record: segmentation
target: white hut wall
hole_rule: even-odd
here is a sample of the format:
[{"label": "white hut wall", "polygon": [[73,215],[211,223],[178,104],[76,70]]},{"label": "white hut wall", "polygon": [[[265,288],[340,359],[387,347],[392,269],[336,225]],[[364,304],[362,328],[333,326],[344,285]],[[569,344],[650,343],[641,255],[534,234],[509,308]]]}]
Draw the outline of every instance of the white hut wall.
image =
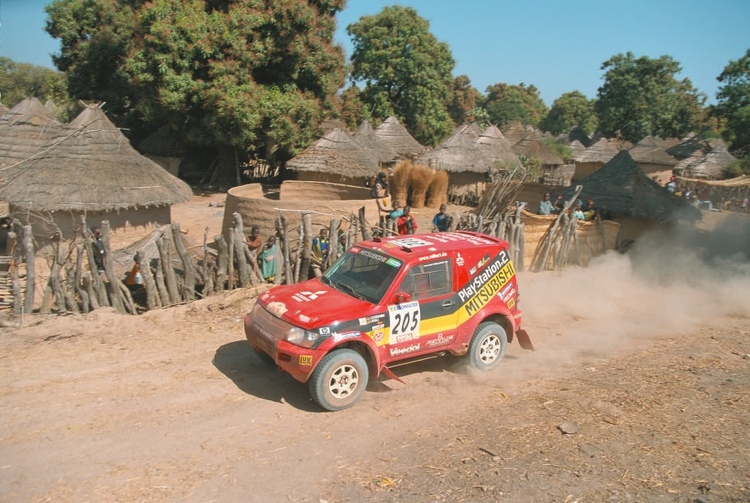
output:
[{"label": "white hut wall", "polygon": [[487,175],[484,173],[466,171],[462,172],[449,172],[449,181],[448,194],[449,198],[457,196],[464,196],[468,194],[476,194],[477,197],[481,197],[486,187]]}]

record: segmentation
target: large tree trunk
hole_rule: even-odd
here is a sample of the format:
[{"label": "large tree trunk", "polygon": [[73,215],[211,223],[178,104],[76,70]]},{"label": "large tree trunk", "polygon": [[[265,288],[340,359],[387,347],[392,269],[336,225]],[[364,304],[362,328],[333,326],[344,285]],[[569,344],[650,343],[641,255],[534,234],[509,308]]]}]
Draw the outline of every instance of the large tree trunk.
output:
[{"label": "large tree trunk", "polygon": [[216,184],[221,187],[233,187],[241,184],[240,173],[238,162],[236,147],[225,145],[226,146],[218,145],[219,163],[217,168],[218,172],[216,180]]}]

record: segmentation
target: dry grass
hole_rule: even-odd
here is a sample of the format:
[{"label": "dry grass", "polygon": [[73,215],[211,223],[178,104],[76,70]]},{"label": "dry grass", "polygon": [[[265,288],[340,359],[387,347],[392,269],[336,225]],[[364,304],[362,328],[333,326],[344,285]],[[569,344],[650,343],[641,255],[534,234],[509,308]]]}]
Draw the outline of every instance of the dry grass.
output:
[{"label": "dry grass", "polygon": [[449,183],[449,174],[445,171],[436,171],[429,185],[427,192],[427,207],[433,208],[437,208],[442,204],[447,203],[447,190]]}]

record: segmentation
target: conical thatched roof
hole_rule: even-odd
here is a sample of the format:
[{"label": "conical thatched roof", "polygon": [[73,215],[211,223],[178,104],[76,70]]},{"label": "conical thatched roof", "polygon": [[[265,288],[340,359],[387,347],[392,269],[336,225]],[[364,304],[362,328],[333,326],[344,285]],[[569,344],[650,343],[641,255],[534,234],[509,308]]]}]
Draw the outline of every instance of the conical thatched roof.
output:
[{"label": "conical thatched roof", "polygon": [[557,140],[562,143],[568,145],[576,141],[577,141],[586,148],[591,145],[592,142],[591,139],[579,125],[574,125],[569,131],[558,136]]},{"label": "conical thatched roof", "polygon": [[572,158],[575,159],[583,155],[586,149],[586,148],[582,143],[577,140],[574,140],[567,145],[572,150]]},{"label": "conical thatched roof", "polygon": [[531,131],[527,136],[512,146],[513,152],[520,156],[523,155],[530,159],[538,159],[543,165],[552,166],[558,166],[564,164],[564,160],[558,155],[556,151],[547,144],[542,134],[538,131]]},{"label": "conical thatched roof", "polygon": [[[93,105],[88,107],[39,152],[14,164],[0,169],[0,198],[20,208],[35,211],[111,211],[169,205],[188,200],[193,193],[189,186],[131,147],[126,137],[109,120],[101,109]],[[5,132],[12,132],[14,127],[10,126]]]},{"label": "conical thatched roof", "polygon": [[375,175],[379,169],[378,161],[358,144],[351,136],[341,129],[335,129],[286,163],[287,169],[300,172],[313,172],[339,175],[349,177],[369,177]]},{"label": "conical thatched roof", "polygon": [[683,176],[690,178],[715,179],[720,179],[725,176],[727,168],[733,164],[737,159],[729,153],[725,146],[713,150],[699,158],[693,157],[686,158],[675,166],[675,170]]},{"label": "conical thatched roof", "polygon": [[380,163],[389,163],[395,161],[398,156],[397,152],[387,144],[381,140],[369,123],[368,121],[363,121],[359,126],[352,136],[357,143]]},{"label": "conical thatched roof", "polygon": [[464,124],[455,130],[453,134],[445,140],[436,148],[418,157],[417,162],[437,169],[441,169],[451,172],[475,172],[484,173],[488,172],[492,164],[489,159],[476,145],[476,130],[471,128],[469,124]]},{"label": "conical thatched roof", "polygon": [[503,165],[510,169],[521,167],[521,162],[500,130],[496,125],[491,125],[484,130],[476,140],[476,144],[493,163]]},{"label": "conical thatched roof", "polygon": [[701,157],[711,150],[711,147],[707,141],[701,137],[693,133],[692,133],[673,146],[667,149],[666,152],[677,159],[682,160],[691,157]]},{"label": "conical thatched roof", "polygon": [[17,125],[24,124],[36,126],[56,126],[60,124],[56,119],[43,105],[37,98],[30,97],[24,99],[18,103],[0,118],[0,122],[7,123],[10,125]]},{"label": "conical thatched roof", "polygon": [[634,161],[641,164],[653,164],[667,166],[675,166],[678,161],[666,152],[667,144],[663,139],[647,136],[629,149],[630,154]]},{"label": "conical thatched roof", "polygon": [[184,152],[184,146],[178,134],[167,125],[164,125],[152,134],[147,137],[138,144],[138,150],[143,154],[148,155],[170,157],[180,157]]},{"label": "conical thatched roof", "polygon": [[375,129],[377,136],[401,156],[408,157],[416,157],[427,149],[414,139],[395,117],[391,116]]},{"label": "conical thatched roof", "polygon": [[336,129],[340,129],[348,133],[347,127],[340,119],[328,118],[323,121],[318,127],[318,131],[321,137],[326,135],[332,131]]},{"label": "conical thatched roof", "polygon": [[[661,222],[668,222],[676,219],[691,220],[700,219],[700,211],[683,199],[675,196],[657,183],[646,176],[627,151],[621,151],[604,166],[578,182],[583,188],[579,198],[583,200],[592,199],[596,207],[612,218],[623,217],[632,217]],[[562,192],[566,198],[572,197],[576,188],[571,186]]]},{"label": "conical thatched roof", "polygon": [[618,151],[615,145],[610,143],[606,138],[601,138],[588,148],[579,156],[573,159],[578,163],[608,163],[618,152]]},{"label": "conical thatched roof", "polygon": [[508,143],[512,146],[514,145],[526,137],[529,133],[533,131],[533,127],[523,125],[520,121],[514,121],[502,128],[502,132]]}]

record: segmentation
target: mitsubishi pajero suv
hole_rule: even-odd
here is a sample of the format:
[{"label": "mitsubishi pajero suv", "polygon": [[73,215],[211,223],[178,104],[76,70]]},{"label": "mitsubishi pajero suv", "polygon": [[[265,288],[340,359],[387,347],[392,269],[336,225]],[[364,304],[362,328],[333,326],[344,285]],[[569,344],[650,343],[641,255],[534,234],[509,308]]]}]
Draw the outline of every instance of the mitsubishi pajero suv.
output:
[{"label": "mitsubishi pajero suv", "polygon": [[311,396],[322,408],[333,411],[347,409],[360,399],[371,377],[384,376],[399,379],[388,366],[429,355],[449,353],[458,356],[466,355],[468,363],[474,368],[488,370],[496,366],[504,356],[507,344],[516,338],[523,349],[533,349],[529,337],[521,328],[521,315],[515,270],[505,241],[479,233],[460,231],[377,238],[360,242],[353,246],[320,277],[297,284],[277,286],[262,294],[254,308],[243,318],[246,338],[261,358],[274,364],[302,383],[307,382]]}]

